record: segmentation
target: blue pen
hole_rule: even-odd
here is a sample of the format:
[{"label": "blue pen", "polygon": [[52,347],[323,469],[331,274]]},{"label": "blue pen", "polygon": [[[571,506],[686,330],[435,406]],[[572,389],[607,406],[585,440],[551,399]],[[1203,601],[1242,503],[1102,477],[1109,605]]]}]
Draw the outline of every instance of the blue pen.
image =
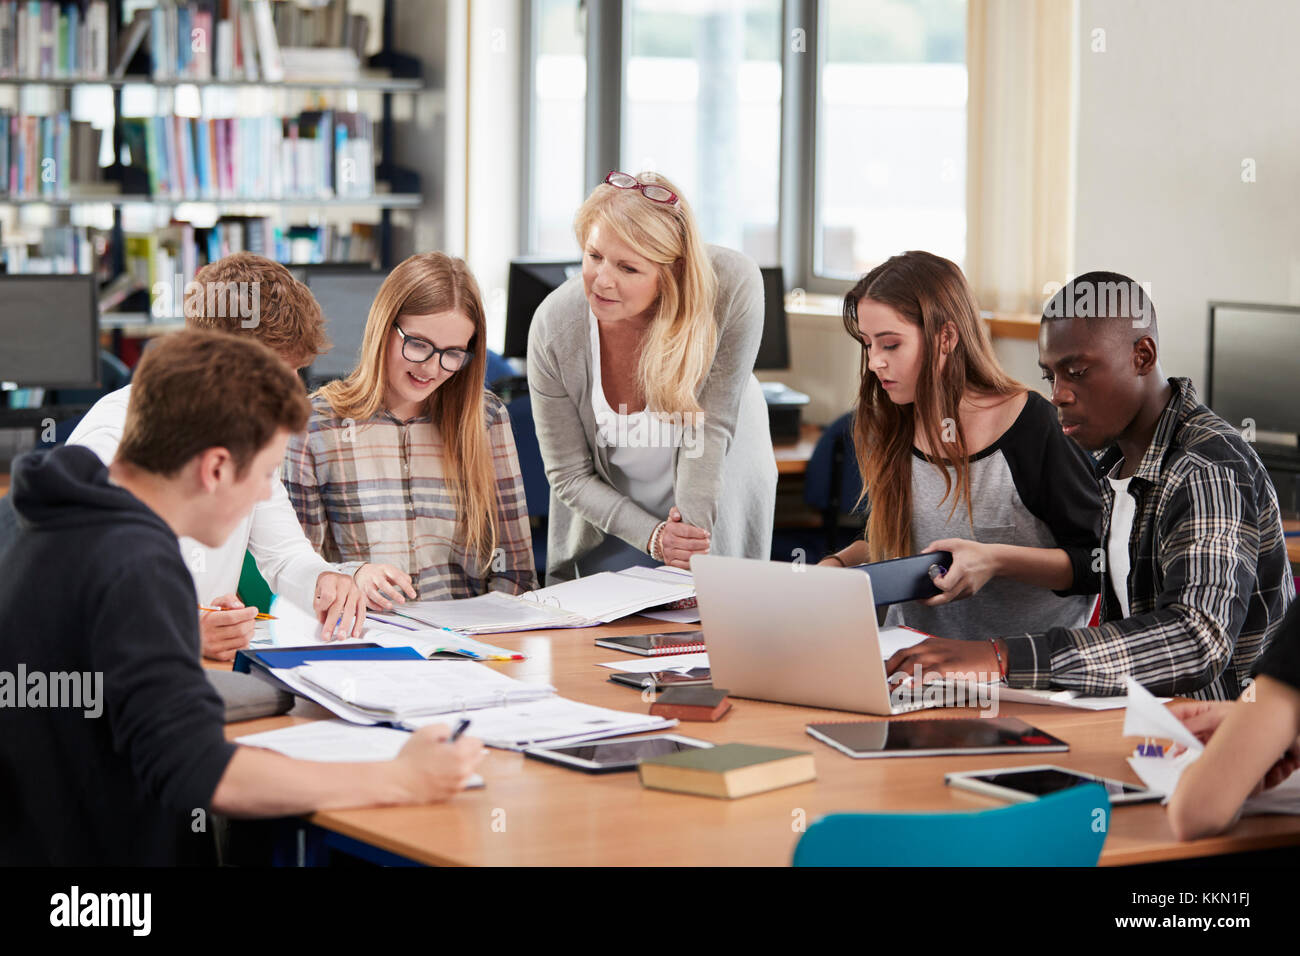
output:
[{"label": "blue pen", "polygon": [[462,718],[455,727],[448,741],[450,743],[455,743],[465,730],[470,724],[469,718]]}]

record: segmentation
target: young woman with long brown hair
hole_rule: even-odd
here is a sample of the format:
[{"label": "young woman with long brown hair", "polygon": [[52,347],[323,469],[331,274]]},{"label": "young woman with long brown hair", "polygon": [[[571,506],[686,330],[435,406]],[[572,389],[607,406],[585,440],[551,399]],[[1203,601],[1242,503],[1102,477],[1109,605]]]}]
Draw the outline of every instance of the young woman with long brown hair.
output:
[{"label": "young woman with long brown hair", "polygon": [[[483,388],[486,366],[485,315],[477,283],[462,260],[439,253],[422,253],[406,259],[384,280],[370,309],[358,366],[347,378],[327,384],[312,396],[312,414],[305,434],[295,435],[288,448],[283,478],[305,533],[321,553],[353,569],[370,605],[387,609],[407,596],[424,600],[469,597],[494,589],[518,593],[536,586],[523,486],[509,418],[501,401]],[[405,569],[410,578],[374,566],[380,562]]]},{"label": "young woman with long brown hair", "polygon": [[1088,456],[1063,434],[1051,403],[1008,376],[999,365],[966,279],[953,262],[916,250],[895,256],[865,275],[844,298],[845,329],[862,347],[861,385],[854,419],[854,441],[869,510],[865,537],[821,563],[850,565],[942,549],[953,553],[952,567],[936,581],[943,593],[933,598],[891,607],[887,620],[946,638],[989,639],[1010,633],[1086,624],[1097,592],[1094,549],[1098,548],[1099,492]]}]

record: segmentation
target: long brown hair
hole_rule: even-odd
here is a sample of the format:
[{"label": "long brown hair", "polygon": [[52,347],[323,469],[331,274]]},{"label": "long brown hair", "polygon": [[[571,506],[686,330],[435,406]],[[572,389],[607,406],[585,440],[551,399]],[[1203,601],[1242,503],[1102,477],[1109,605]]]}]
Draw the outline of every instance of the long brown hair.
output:
[{"label": "long brown hair", "polygon": [[486,368],[486,322],[479,287],[463,260],[437,252],[415,254],[398,265],[381,285],[368,315],[358,366],[347,378],[326,384],[319,391],[337,416],[363,422],[375,415],[383,405],[386,386],[385,357],[390,331],[400,315],[425,315],[451,311],[463,313],[473,324],[474,332],[467,347],[474,353],[469,363],[441,384],[428,398],[423,412],[431,417],[443,440],[447,483],[456,504],[458,525],[463,528],[468,551],[479,555],[486,564],[497,544],[497,487],[484,412],[484,384]]},{"label": "long brown hair", "polygon": [[[944,477],[946,502],[955,488],[947,464],[956,470],[956,485],[950,515],[963,503],[973,524],[968,448],[958,409],[966,392],[1009,397],[1027,390],[1001,369],[966,278],[953,262],[924,251],[910,251],[892,257],[863,276],[844,298],[843,319],[846,330],[862,346],[861,379],[853,426],[855,452],[864,481],[862,497],[870,501],[867,537],[869,559],[875,561],[910,554],[912,507],[912,445],[918,429],[932,452],[947,445],[954,452],[944,459],[929,459]],[[869,354],[858,328],[857,303],[864,298],[886,305],[921,330],[923,356],[913,404],[894,404],[869,368]],[[938,371],[942,331],[950,323],[956,334],[942,372]],[[954,423],[953,442],[942,441],[944,420]]]},{"label": "long brown hair", "polygon": [[660,185],[679,196],[675,206],[646,199],[638,190],[617,188],[604,182],[596,187],[578,210],[573,228],[585,258],[586,242],[593,226],[602,225],[656,266],[659,282],[655,313],[641,347],[637,371],[638,389],[650,410],[663,413],[702,414],[697,395],[711,367],[717,347],[717,326],[714,314],[717,292],[717,280],[693,213],[677,186],[659,174],[642,172],[636,177],[640,182]]}]

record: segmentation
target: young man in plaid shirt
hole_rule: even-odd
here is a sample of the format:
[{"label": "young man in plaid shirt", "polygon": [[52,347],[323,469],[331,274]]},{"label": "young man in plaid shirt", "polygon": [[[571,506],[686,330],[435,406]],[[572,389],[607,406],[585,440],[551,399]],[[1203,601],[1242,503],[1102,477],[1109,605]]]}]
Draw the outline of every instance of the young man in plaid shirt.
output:
[{"label": "young man in plaid shirt", "polygon": [[889,660],[888,671],[1001,672],[1009,686],[1031,688],[1065,688],[1100,697],[1125,693],[1125,677],[1132,676],[1155,694],[1231,700],[1241,692],[1253,664],[1278,627],[1295,593],[1275,490],[1258,456],[1235,428],[1200,403],[1188,378],[1165,378],[1158,363],[1158,332],[1154,307],[1139,285],[1120,274],[1092,271],[1062,287],[1045,309],[1039,337],[1040,361],[1065,433],[1097,457],[1103,512],[1095,565],[1101,576],[1101,624],[1085,628],[1054,627],[1044,633],[1014,635],[985,643],[930,638]]}]

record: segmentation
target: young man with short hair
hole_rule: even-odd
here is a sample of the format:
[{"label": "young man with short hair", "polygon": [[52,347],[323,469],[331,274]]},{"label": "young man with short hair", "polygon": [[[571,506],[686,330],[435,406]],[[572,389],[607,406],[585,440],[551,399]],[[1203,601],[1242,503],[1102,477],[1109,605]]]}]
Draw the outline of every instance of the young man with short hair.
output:
[{"label": "young man with short hair", "polygon": [[1102,597],[1101,624],[1090,628],[1059,627],[978,644],[932,639],[897,654],[888,662],[892,671],[1003,673],[1010,686],[1036,688],[1062,687],[1097,696],[1122,695],[1129,675],[1156,694],[1228,701],[1240,695],[1257,657],[1277,629],[1295,593],[1275,490],[1260,459],[1237,430],[1200,403],[1188,378],[1165,378],[1159,364],[1155,308],[1142,288],[1127,276],[1095,271],[1072,280],[1048,303],[1039,332],[1040,363],[1065,433],[1096,455],[1103,507],[1098,551]]},{"label": "young man with short hair", "polygon": [[146,353],[137,370],[120,446],[107,470],[90,449],[74,446],[32,452],[15,462],[11,495],[21,528],[0,562],[0,698],[6,729],[0,740],[0,865],[165,865],[210,859],[211,834],[200,822],[210,810],[231,816],[268,817],[350,806],[419,803],[446,799],[463,787],[481,756],[481,742],[464,737],[448,744],[445,726],[416,732],[394,760],[372,763],[311,763],[225,741],[221,703],[199,665],[194,585],[178,547],[178,535],[217,549],[257,504],[270,498],[289,435],[304,428],[310,408],[298,380],[276,355],[253,339],[189,330],[161,340]]},{"label": "young man with short hair", "polygon": [[[247,549],[271,589],[304,609],[314,608],[322,624],[322,638],[360,636],[364,626],[365,604],[361,584],[374,574],[386,582],[394,571],[409,597],[416,597],[408,577],[388,566],[351,564],[336,567],[324,561],[309,544],[277,474],[269,501],[259,502],[220,548],[209,548],[191,539],[181,539],[181,551],[193,576],[200,604],[224,609],[201,612],[202,653],[213,659],[228,660],[252,638],[256,608],[243,606],[236,593]],[[308,289],[281,264],[251,253],[239,253],[222,258],[200,269],[184,297],[187,328],[227,332],[256,340],[271,348],[289,369],[299,370],[329,348],[320,308]],[[67,444],[89,446],[107,464],[112,460],[121,438],[131,385],[103,397],[80,422]]]}]

